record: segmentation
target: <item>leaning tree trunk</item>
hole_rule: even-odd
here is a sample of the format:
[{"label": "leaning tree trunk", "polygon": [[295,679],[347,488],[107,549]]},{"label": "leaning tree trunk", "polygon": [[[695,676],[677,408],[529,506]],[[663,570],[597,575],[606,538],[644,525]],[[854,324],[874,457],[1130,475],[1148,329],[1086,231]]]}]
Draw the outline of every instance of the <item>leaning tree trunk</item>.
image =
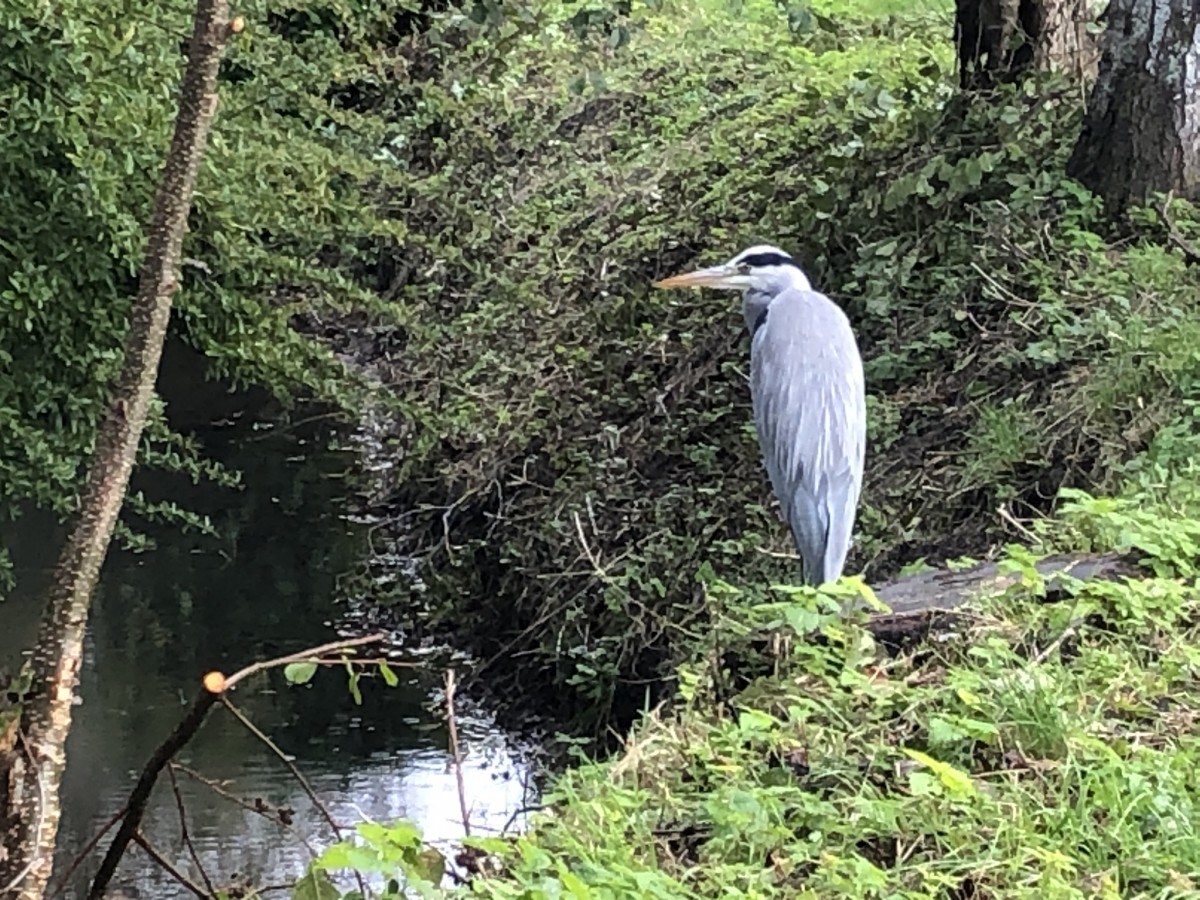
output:
[{"label": "leaning tree trunk", "polygon": [[1089,0],[956,0],[955,32],[959,65],[960,86],[965,89],[985,89],[1017,78],[1030,71],[1057,71],[1067,73],[1082,82],[1090,83],[1096,75],[1097,54],[1094,40],[1088,30],[1091,15]]},{"label": "leaning tree trunk", "polygon": [[178,279],[178,267],[196,178],[216,105],[216,82],[221,52],[229,32],[241,26],[227,21],[227,0],[198,0],[174,135],[156,196],[155,211],[126,339],[123,365],[111,405],[99,428],[78,518],[60,557],[29,668],[30,686],[22,701],[20,720],[9,720],[0,737],[0,896],[41,900],[50,877],[61,809],[58,795],[90,601],[119,514],[147,416]]},{"label": "leaning tree trunk", "polygon": [[1118,215],[1129,205],[1147,201],[1154,192],[1170,191],[1193,200],[1200,196],[1200,4],[1196,0],[1111,0],[1098,79],[1090,95],[1084,127],[1068,165],[1068,173],[1104,198],[1107,212]]}]

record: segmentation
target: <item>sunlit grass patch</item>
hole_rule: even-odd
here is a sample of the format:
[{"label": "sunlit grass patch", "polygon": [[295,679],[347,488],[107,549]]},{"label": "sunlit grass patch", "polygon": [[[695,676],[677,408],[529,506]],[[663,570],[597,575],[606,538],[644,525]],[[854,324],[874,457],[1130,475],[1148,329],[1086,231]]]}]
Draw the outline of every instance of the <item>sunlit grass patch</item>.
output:
[{"label": "sunlit grass patch", "polygon": [[[1159,556],[1163,576],[1079,587],[1069,601],[1045,604],[1036,579],[976,607],[944,638],[891,658],[860,626],[820,615],[803,594],[784,603],[738,591],[709,653],[681,671],[680,701],[672,711],[653,711],[629,739],[620,759],[564,773],[548,799],[552,811],[508,853],[509,878],[475,886],[490,896],[521,896],[516,885],[549,887],[563,865],[596,896],[618,896],[640,884],[650,897],[1186,897],[1200,866],[1200,839],[1195,824],[1200,785],[1193,773],[1200,758],[1200,595],[1186,561],[1172,549]],[[1135,524],[1107,505],[1079,501],[1073,527],[1115,528],[1134,547],[1142,540]],[[1184,547],[1198,523],[1157,511],[1163,547]],[[786,623],[811,623],[809,633],[798,633]]]}]

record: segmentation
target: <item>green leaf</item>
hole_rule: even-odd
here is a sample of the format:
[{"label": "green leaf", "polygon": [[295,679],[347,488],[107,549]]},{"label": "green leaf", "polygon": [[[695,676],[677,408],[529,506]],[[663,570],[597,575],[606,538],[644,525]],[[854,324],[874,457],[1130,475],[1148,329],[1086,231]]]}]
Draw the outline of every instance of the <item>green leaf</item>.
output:
[{"label": "green leaf", "polygon": [[968,736],[965,732],[944,716],[933,715],[929,723],[929,742],[934,745],[942,745],[957,742]]},{"label": "green leaf", "polygon": [[360,872],[377,872],[386,873],[390,867],[386,865],[376,849],[347,842],[340,842],[329,847],[318,857],[317,864],[326,869],[349,869]]},{"label": "green leaf", "polygon": [[420,848],[411,860],[411,866],[414,873],[435,885],[440,883],[445,873],[446,864],[445,859],[437,849],[426,845]]},{"label": "green leaf", "polygon": [[[939,761],[919,751],[904,748],[903,752],[915,761],[920,763],[930,769],[949,794],[957,799],[963,799],[974,796],[978,793],[973,781],[969,775],[950,765]],[[910,776],[910,785],[912,780]]]},{"label": "green leaf", "polygon": [[559,877],[564,886],[568,888],[573,896],[585,900],[591,896],[590,890],[585,882],[567,868],[560,861],[559,868]]},{"label": "green leaf", "polygon": [[314,663],[294,663],[287,665],[284,669],[285,678],[292,684],[304,684],[311,680],[315,674],[318,666]]},{"label": "green leaf", "polygon": [[738,723],[739,730],[755,732],[769,731],[780,723],[768,713],[753,709],[744,709],[739,712]]},{"label": "green leaf", "polygon": [[296,883],[293,888],[292,895],[293,900],[339,900],[341,893],[332,883],[327,873],[320,869],[311,866],[308,870]]},{"label": "green leaf", "polygon": [[381,675],[386,684],[390,687],[396,687],[399,683],[399,678],[391,668],[384,662],[380,662],[378,667]]}]

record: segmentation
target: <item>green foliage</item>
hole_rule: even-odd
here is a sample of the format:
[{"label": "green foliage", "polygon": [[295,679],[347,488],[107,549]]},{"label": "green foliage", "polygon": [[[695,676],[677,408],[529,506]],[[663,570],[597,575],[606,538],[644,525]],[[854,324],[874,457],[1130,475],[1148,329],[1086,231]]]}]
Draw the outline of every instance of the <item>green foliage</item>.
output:
[{"label": "green foliage", "polygon": [[[1068,600],[1048,604],[1033,554],[1014,547],[1003,564],[1024,576],[1003,594],[988,597],[937,641],[902,652],[881,647],[859,621],[844,621],[828,598],[806,590],[760,591],[713,584],[718,624],[679,674],[679,701],[671,711],[649,714],[631,734],[618,758],[583,765],[557,776],[531,832],[516,838],[467,839],[489,862],[469,886],[440,893],[501,898],[865,898],[958,896],[1139,898],[1191,896],[1200,862],[1200,834],[1194,826],[1200,793],[1192,773],[1200,758],[1197,734],[1200,601],[1196,569],[1200,492],[1195,487],[1170,507],[1140,496],[1140,507],[1072,493],[1054,530],[1068,548],[1086,539],[1095,552],[1141,547],[1150,576],[1115,582],[1073,583]],[[413,870],[417,837],[401,824],[404,852],[382,867],[377,852],[331,851],[336,863],[391,878]]]},{"label": "green foliage", "polygon": [[303,663],[292,663],[287,665],[284,669],[284,675],[287,681],[292,684],[301,685],[310,681],[317,671],[317,663],[305,662]]},{"label": "green foliage", "polygon": [[[155,187],[169,143],[193,4],[181,0],[155,8],[152,17],[138,4],[39,3],[18,1],[0,11],[0,265],[0,430],[0,517],[12,519],[30,502],[65,514],[73,508],[84,461],[117,371]],[[320,12],[330,17],[328,31],[291,26],[303,13],[286,2],[259,2],[240,8],[250,27],[233,41],[222,69],[221,104],[197,188],[173,330],[208,355],[213,375],[268,387],[282,400],[302,394],[348,406],[353,382],[328,351],[291,328],[294,316],[354,306],[380,309],[378,299],[353,281],[353,249],[376,236],[398,234],[398,224],[375,217],[362,192],[365,181],[387,177],[369,155],[383,136],[383,123],[344,112],[330,98],[339,83],[378,71],[377,24],[404,4],[380,3],[370,16],[334,2]],[[170,431],[161,405],[156,407],[139,456],[140,463],[234,485],[235,476],[201,457],[194,443]],[[133,495],[128,504],[138,516],[170,518],[202,530],[207,524],[172,505]]]},{"label": "green foliage", "polygon": [[748,581],[790,577],[794,563],[759,461],[745,384],[746,347],[733,297],[651,292],[652,278],[764,239],[800,252],[816,283],[844,302],[859,335],[871,394],[867,484],[852,566],[876,581],[915,559],[980,555],[1010,537],[1007,522],[1049,511],[1063,486],[1109,491],[1168,451],[1184,456],[1192,442],[1198,282],[1155,224],[1117,247],[1101,237],[1098,204],[1061,174],[1079,125],[1079,91],[1050,77],[971,99],[955,92],[948,4],[812,3],[812,32],[786,28],[787,12],[764,2],[638,5],[579,40],[572,6],[535,5],[537,28],[511,23],[502,42],[484,37],[443,56],[434,75],[411,86],[410,144],[429,151],[410,171],[421,176],[388,202],[407,211],[408,234],[395,266],[437,275],[407,280],[399,291],[409,309],[403,365],[389,375],[409,419],[397,505],[408,514],[410,548],[424,556],[432,606],[492,660],[521,659],[520,672],[487,673],[516,694],[553,682],[555,703],[586,727],[630,720],[712,620],[697,573],[706,565]]},{"label": "green foliage", "polygon": [[[730,676],[697,659],[686,709],[640,726],[620,760],[565,775],[554,790],[555,813],[504,853],[516,884],[484,882],[478,893],[500,897],[557,895],[543,886],[564,863],[598,896],[616,896],[640,874],[672,885],[665,897],[935,897],[965,891],[1014,897],[1169,896],[1187,889],[1200,861],[1200,837],[1190,823],[1200,796],[1189,774],[1200,753],[1191,724],[1200,703],[1191,678],[1197,664],[1194,542],[1200,521],[1157,508],[1155,564],[1174,575],[1079,587],[1071,601],[1044,607],[1036,582],[996,599],[952,639],[894,659],[882,654],[863,629],[826,616],[803,635],[788,629],[776,603],[747,609],[742,617],[760,640],[767,629],[776,651],[729,697]],[[1132,535],[1127,514],[1085,502],[1072,508],[1070,519],[1104,533]],[[728,629],[716,642],[746,647],[747,639]],[[811,644],[812,634],[824,634],[826,647]]]},{"label": "green foliage", "polygon": [[[1061,174],[1080,116],[1078,89],[1050,78],[967,99],[954,90],[949,3],[858,0],[597,4],[471,2],[439,13],[404,6],[260,0],[223,68],[221,110],[199,187],[176,329],[232,381],[359,407],[363,396],[317,333],[386,385],[370,397],[398,413],[388,438],[398,466],[387,478],[411,549],[425,561],[422,599],[403,593],[403,607],[459,630],[495,665],[486,679],[518,696],[545,690],[579,728],[631,721],[714,623],[705,571],[734,573],[741,584],[784,580],[794,572],[750,424],[745,341],[733,298],[649,291],[652,278],[763,239],[798,251],[817,284],[845,304],[861,340],[871,395],[868,478],[852,567],[875,581],[914,561],[981,555],[1010,537],[1007,523],[1050,511],[1062,487],[1114,493],[1126,482],[1161,492],[1179,462],[1195,455],[1200,290],[1195,276],[1150,217],[1119,246],[1102,237],[1097,202]],[[53,16],[28,1],[0,13],[0,94],[10,110],[0,135],[0,222],[29,224],[0,234],[0,362],[17,375],[0,387],[0,513],[12,517],[29,501],[67,512],[116,363],[155,178],[169,131],[188,5],[177,1],[150,23],[133,7],[68,4]],[[158,411],[141,462],[235,482],[177,435]],[[177,506],[134,496],[136,513],[183,518]],[[1184,204],[1175,213],[1186,233],[1196,217]]]},{"label": "green foliage", "polygon": [[[328,873],[340,870],[350,870],[361,875],[382,875],[386,880],[384,888],[378,895],[383,900],[398,900],[411,896],[435,897],[441,894],[436,890],[445,873],[445,860],[437,850],[422,843],[419,831],[410,823],[402,820],[391,824],[363,823],[356,826],[357,840],[340,841],[328,848],[311,863],[308,870],[293,892],[294,900],[303,900],[307,897],[331,897],[335,900],[342,895],[334,889]],[[309,894],[303,893],[310,882],[332,893]]]}]

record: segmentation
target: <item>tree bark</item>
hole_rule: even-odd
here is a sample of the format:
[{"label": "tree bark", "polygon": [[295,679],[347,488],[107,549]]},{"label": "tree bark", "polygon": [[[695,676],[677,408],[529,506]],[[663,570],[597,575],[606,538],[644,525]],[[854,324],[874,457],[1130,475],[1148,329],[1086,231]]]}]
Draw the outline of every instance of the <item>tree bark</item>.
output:
[{"label": "tree bark", "polygon": [[956,0],[956,33],[960,86],[968,90],[986,89],[1013,80],[1030,71],[1062,71],[1085,84],[1096,78],[1098,55],[1095,43],[1087,27],[1091,17],[1088,0]]},{"label": "tree bark", "polygon": [[108,413],[100,425],[77,520],[61,554],[29,666],[30,686],[22,701],[18,734],[6,751],[0,746],[0,826],[0,895],[36,900],[43,896],[51,871],[61,810],[58,795],[90,601],[122,505],[152,397],[178,275],[180,255],[195,184],[217,100],[216,85],[220,55],[230,31],[240,27],[227,21],[227,0],[198,0],[173,138],[155,201],[155,210],[125,344],[123,366]]},{"label": "tree bark", "polygon": [[1068,173],[1104,199],[1109,215],[1120,215],[1129,205],[1147,202],[1153,193],[1172,190],[1186,199],[1200,198],[1200,4],[1194,0],[1110,0],[1098,79],[1090,95],[1084,127],[1068,165]]}]

